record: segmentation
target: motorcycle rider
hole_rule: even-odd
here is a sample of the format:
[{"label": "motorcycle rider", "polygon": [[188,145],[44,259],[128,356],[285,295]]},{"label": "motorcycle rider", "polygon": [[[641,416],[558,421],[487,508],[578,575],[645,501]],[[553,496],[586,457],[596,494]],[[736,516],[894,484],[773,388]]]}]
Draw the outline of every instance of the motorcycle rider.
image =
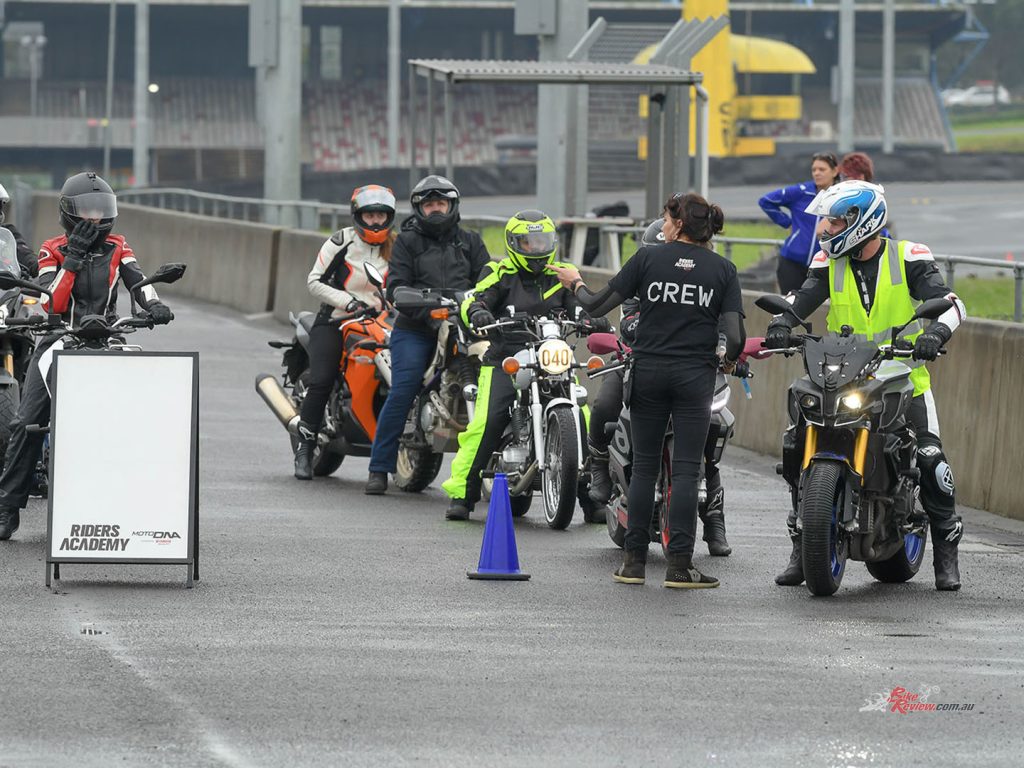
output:
[{"label": "motorcycle rider", "polygon": [[[411,193],[412,216],[404,222],[392,250],[387,287],[388,300],[393,300],[395,289],[402,286],[440,290],[453,299],[455,292],[468,291],[491,261],[480,235],[459,228],[459,191],[451,181],[439,175],[428,175],[417,183]],[[429,309],[400,310],[390,338],[392,369],[391,389],[379,416],[369,466],[369,474],[364,493],[372,495],[385,494],[388,484],[388,474],[396,471],[399,443],[410,408],[422,384],[422,379],[434,353],[441,320],[430,319]]]},{"label": "motorcycle rider", "polygon": [[624,584],[643,584],[654,504],[654,492],[662,458],[663,436],[671,416],[675,436],[672,463],[672,493],[669,508],[668,567],[663,585],[672,588],[717,588],[719,581],[703,574],[691,563],[697,518],[699,465],[708,434],[719,356],[720,333],[723,328],[726,338],[724,362],[736,361],[745,341],[740,287],[735,266],[705,246],[725,225],[722,210],[696,194],[674,195],[665,203],[664,244],[642,247],[600,293],[589,292],[575,268],[557,270],[562,284],[572,288],[583,308],[594,314],[604,314],[631,296],[640,296],[641,310],[633,352],[632,384],[625,385],[632,418],[633,472],[628,495],[628,521],[623,562],[613,579]]},{"label": "motorcycle rider", "polygon": [[[75,327],[86,315],[104,315],[111,319],[117,317],[117,280],[121,280],[130,291],[145,277],[124,237],[111,231],[117,216],[116,197],[108,184],[95,173],[86,172],[71,176],[63,185],[59,199],[59,221],[65,233],[42,243],[39,256],[39,282],[52,293],[52,300],[46,299],[42,305],[48,312],[60,314]],[[29,435],[25,425],[48,425],[50,415],[50,398],[39,367],[40,358],[59,338],[52,335],[39,343],[30,363],[17,416],[8,445],[3,472],[0,476],[0,540],[7,540],[20,526],[20,509],[26,505],[36,461],[44,437],[39,431]],[[167,324],[173,319],[173,314],[150,285],[134,293],[135,299],[156,324]]]},{"label": "motorcycle rider", "polygon": [[[902,337],[913,344],[912,380],[915,393],[907,413],[918,441],[917,463],[920,470],[920,499],[931,525],[936,586],[939,590],[959,590],[958,547],[964,526],[956,510],[953,476],[940,439],[936,407],[925,362],[933,360],[966,316],[965,304],[945,285],[929,247],[919,243],[889,240],[881,236],[888,214],[883,187],[864,181],[850,179],[821,192],[807,210],[826,219],[827,224],[820,240],[822,249],[814,259],[805,282],[792,299],[794,314],[805,319],[827,299],[831,302],[827,320],[829,331],[839,331],[844,324],[869,340],[891,340],[891,330],[912,318],[917,303],[934,298],[949,298],[955,305],[927,327],[911,325]],[[801,536],[795,506],[787,521],[793,548],[788,567],[775,578],[778,585],[793,586],[803,583]],[[787,314],[774,317],[767,329],[765,345],[769,348],[788,348],[791,344],[791,331],[796,321]]]},{"label": "motorcycle rider", "polygon": [[369,263],[385,275],[396,235],[392,229],[396,211],[396,199],[391,189],[375,184],[355,188],[351,198],[353,225],[337,231],[322,245],[307,279],[307,285],[311,294],[323,302],[310,331],[310,377],[298,424],[299,440],[295,456],[294,474],[297,479],[310,480],[313,476],[313,457],[319,431],[323,425],[325,408],[336,380],[343,351],[343,338],[337,319],[360,309],[381,307],[374,285],[368,281],[363,265]]},{"label": "motorcycle rider", "polygon": [[38,258],[14,224],[8,221],[11,199],[5,187],[0,183],[0,225],[12,233],[17,245],[17,257],[22,269],[22,279],[34,279],[38,274]]},{"label": "motorcycle rider", "polygon": [[[540,210],[525,210],[512,215],[505,227],[506,258],[480,280],[473,292],[463,303],[462,318],[469,326],[479,328],[495,323],[497,315],[505,316],[509,308],[534,316],[545,315],[560,310],[574,318],[579,304],[548,269],[559,265],[554,260],[558,248],[555,223]],[[500,370],[501,361],[524,348],[525,336],[513,329],[501,332],[491,334],[491,342],[483,358],[478,385],[477,405],[473,419],[459,438],[459,449],[453,462],[451,477],[441,485],[450,498],[446,520],[467,520],[480,496],[481,473],[499,443],[510,418],[510,409],[515,399],[514,379]],[[608,321],[602,318],[591,326],[595,330],[610,328]]]},{"label": "motorcycle rider", "polygon": [[[605,425],[617,422],[623,405],[623,371],[616,371],[605,376],[593,404],[591,421],[588,433],[591,476],[590,499],[597,503],[606,504],[611,496],[613,486],[609,470],[609,446],[611,437]],[[706,502],[704,509],[699,509],[698,514],[703,526],[703,539],[708,545],[709,553],[714,556],[729,556],[732,550],[727,540],[724,518],[724,489],[715,455],[719,435],[716,430],[709,430],[704,451]],[[634,343],[639,322],[640,298],[634,297],[623,302],[620,335],[627,346]],[[665,242],[663,233],[664,217],[652,222],[641,237],[641,246],[659,245]],[[738,364],[736,373],[745,374],[747,363]]]}]

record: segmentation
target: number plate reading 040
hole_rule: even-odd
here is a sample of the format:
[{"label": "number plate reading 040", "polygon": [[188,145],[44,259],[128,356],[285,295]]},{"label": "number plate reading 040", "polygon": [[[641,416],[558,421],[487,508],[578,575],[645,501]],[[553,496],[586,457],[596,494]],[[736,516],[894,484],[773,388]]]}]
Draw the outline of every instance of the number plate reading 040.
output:
[{"label": "number plate reading 040", "polygon": [[573,355],[571,347],[563,340],[557,339],[552,339],[544,342],[538,349],[538,361],[542,370],[550,374],[561,374],[568,370],[573,362]]}]

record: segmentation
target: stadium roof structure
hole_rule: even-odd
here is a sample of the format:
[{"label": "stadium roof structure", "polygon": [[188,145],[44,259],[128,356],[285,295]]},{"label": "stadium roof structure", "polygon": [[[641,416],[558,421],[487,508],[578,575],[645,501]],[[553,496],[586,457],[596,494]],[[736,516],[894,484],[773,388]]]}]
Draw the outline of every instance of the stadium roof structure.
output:
[{"label": "stadium roof structure", "polygon": [[[435,154],[436,149],[433,86],[434,81],[442,81],[444,91],[444,116],[446,151],[446,174],[450,179],[454,173],[450,142],[453,134],[451,96],[451,85],[463,82],[517,83],[527,85],[613,85],[632,84],[642,86],[660,85],[664,87],[695,87],[702,93],[703,74],[667,65],[574,61],[532,61],[413,59],[408,61],[410,71],[408,101],[410,117],[416,114],[416,76],[427,78],[427,104],[429,140],[429,172],[433,173],[436,167]],[[415,183],[419,167],[416,156],[416,119],[409,119],[410,189]],[[702,165],[706,165],[707,144],[698,133],[697,149]]]}]

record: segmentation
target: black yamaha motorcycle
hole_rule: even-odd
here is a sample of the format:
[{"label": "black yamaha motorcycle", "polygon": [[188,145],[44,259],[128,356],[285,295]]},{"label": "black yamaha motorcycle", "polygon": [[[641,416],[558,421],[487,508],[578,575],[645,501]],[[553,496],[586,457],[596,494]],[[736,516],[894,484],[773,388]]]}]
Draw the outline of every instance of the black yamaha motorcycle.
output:
[{"label": "black yamaha motorcycle", "polygon": [[[832,595],[839,589],[848,559],[864,561],[873,578],[886,583],[904,582],[916,576],[923,560],[927,536],[927,518],[915,505],[921,471],[916,467],[917,444],[914,431],[906,416],[914,392],[910,367],[898,360],[912,358],[912,344],[898,335],[914,320],[938,318],[953,305],[948,299],[934,299],[921,303],[909,322],[893,330],[891,343],[880,345],[854,336],[852,327],[844,326],[839,333],[795,336],[795,346],[775,353],[802,355],[806,374],[792,383],[788,399],[791,424],[784,437],[783,460],[778,469],[793,490],[802,538],[803,569],[808,590],[815,595]],[[755,305],[774,315],[787,314],[806,327],[805,321],[794,314],[788,302],[780,296],[761,296]]]}]

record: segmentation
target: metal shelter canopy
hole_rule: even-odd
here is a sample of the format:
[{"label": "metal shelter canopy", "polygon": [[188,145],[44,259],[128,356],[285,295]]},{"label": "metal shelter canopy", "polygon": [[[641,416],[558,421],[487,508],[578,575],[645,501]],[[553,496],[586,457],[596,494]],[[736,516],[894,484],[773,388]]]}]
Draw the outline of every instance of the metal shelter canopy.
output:
[{"label": "metal shelter canopy", "polygon": [[[410,163],[410,189],[415,185],[419,168],[416,149],[416,76],[427,77],[427,116],[429,152],[428,172],[433,173],[436,166],[436,143],[433,88],[434,80],[443,82],[443,94],[446,158],[446,175],[451,179],[453,175],[452,138],[453,133],[451,87],[454,83],[467,82],[582,85],[619,84],[654,85],[688,87],[701,85],[703,74],[657,63],[643,65],[615,63],[558,61],[554,62],[526,61],[414,59],[408,61],[410,74],[408,99]],[[699,157],[707,153],[706,144],[697,147]]]}]

